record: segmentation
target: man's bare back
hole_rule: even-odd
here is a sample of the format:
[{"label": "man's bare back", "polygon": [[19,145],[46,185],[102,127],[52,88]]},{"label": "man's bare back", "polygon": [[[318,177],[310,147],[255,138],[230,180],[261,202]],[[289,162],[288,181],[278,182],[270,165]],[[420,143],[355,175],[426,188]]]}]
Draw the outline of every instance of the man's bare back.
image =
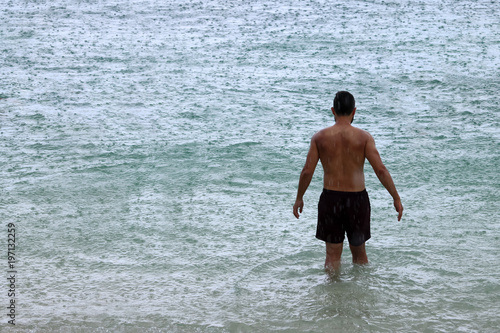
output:
[{"label": "man's bare back", "polygon": [[342,124],[338,123],[330,127],[324,129],[317,133],[312,139],[318,150],[318,156],[324,169],[324,188],[332,190],[352,192],[362,191],[365,187],[364,168],[365,154],[365,150],[369,137],[368,133],[349,124]]},{"label": "man's bare back", "polygon": [[[332,109],[335,119],[335,124],[316,133],[312,138],[310,148],[300,177],[296,200],[292,210],[297,219],[303,208],[303,196],[309,185],[318,162],[320,160],[324,171],[324,191],[332,190],[341,193],[359,193],[365,190],[364,163],[367,158],[379,180],[393,197],[395,209],[398,213],[398,220],[402,218],[403,208],[400,198],[390,174],[384,165],[376,148],[373,137],[369,133],[351,125],[356,111],[352,95],[346,92],[338,92]],[[327,257],[325,265],[335,267],[340,261],[340,255],[342,251],[342,243],[326,243],[327,249]],[[359,246],[350,244],[354,263],[368,263],[363,241]],[[369,228],[367,234],[369,238]]]},{"label": "man's bare back", "polygon": [[[367,132],[351,125],[356,108],[350,116],[335,116],[336,120],[335,124],[316,133],[312,138],[310,147],[304,167],[301,173],[294,211],[294,215],[298,218],[303,206],[302,198],[313,176],[317,164],[320,159],[324,172],[324,188],[337,191],[354,192],[365,190],[364,163],[367,158],[378,178],[394,199],[394,205],[398,213],[398,220],[401,219],[403,208],[397,191],[391,176],[382,161],[372,136]],[[332,112],[336,113],[332,107]]]}]

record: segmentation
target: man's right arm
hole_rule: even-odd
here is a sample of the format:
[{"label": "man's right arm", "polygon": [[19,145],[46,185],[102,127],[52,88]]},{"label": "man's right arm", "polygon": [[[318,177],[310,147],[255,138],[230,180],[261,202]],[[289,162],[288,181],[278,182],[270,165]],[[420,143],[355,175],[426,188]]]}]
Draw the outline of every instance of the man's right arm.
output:
[{"label": "man's right arm", "polygon": [[309,151],[306,160],[306,162],[303,168],[300,176],[296,199],[295,203],[293,207],[293,212],[296,218],[299,218],[299,213],[302,213],[303,205],[303,196],[309,185],[311,181],[317,164],[319,160],[319,154],[316,142],[317,134],[315,134],[312,138]]},{"label": "man's right arm", "polygon": [[403,207],[398,193],[392,178],[389,172],[383,163],[379,154],[378,150],[376,149],[375,142],[372,136],[368,133],[368,140],[365,147],[365,155],[372,167],[375,173],[380,181],[390,194],[394,201],[394,207],[398,213],[398,221],[400,221],[402,216],[403,211]]}]

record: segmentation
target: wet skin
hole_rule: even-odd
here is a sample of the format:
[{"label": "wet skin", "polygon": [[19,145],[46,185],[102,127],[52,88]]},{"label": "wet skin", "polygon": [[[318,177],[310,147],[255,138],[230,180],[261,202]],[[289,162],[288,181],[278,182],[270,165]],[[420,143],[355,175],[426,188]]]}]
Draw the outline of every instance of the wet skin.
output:
[{"label": "wet skin", "polygon": [[[324,171],[323,187],[330,190],[349,192],[358,192],[365,189],[364,165],[367,158],[378,178],[393,198],[394,206],[398,214],[398,222],[402,218],[403,208],[400,198],[390,174],[382,161],[372,136],[367,132],[351,125],[356,109],[348,116],[338,116],[333,107],[332,109],[335,119],[335,124],[318,132],[312,137],[309,151],[307,155],[306,162],[301,172],[297,194],[293,210],[294,216],[298,218],[304,207],[303,196],[310,183],[318,162],[320,160]],[[342,250],[342,243],[338,244],[326,243],[326,255],[325,268],[338,269]],[[353,257],[353,263],[360,264],[368,264],[364,243],[361,246],[350,246]]]}]

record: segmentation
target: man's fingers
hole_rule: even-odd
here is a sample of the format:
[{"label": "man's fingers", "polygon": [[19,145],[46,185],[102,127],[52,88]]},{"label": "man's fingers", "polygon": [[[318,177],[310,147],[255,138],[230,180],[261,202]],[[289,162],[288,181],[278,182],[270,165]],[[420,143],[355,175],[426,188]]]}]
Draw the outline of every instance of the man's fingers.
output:
[{"label": "man's fingers", "polygon": [[296,200],[296,201],[293,207],[293,213],[294,215],[298,220],[299,216],[299,212],[302,213],[303,205],[303,201],[301,200]]},{"label": "man's fingers", "polygon": [[293,212],[294,216],[298,219],[299,218],[298,209],[298,208],[295,204],[293,207]]},{"label": "man's fingers", "polygon": [[399,214],[398,215],[398,221],[400,221],[402,217],[403,213],[403,207],[401,204],[397,206],[396,209]]}]

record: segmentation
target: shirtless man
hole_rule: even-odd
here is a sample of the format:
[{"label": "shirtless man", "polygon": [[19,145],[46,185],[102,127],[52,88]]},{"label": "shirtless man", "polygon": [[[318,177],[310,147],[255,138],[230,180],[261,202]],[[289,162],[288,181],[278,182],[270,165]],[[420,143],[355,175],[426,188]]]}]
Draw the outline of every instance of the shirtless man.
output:
[{"label": "shirtless man", "polygon": [[310,183],[319,159],[324,169],[324,189],[318,205],[318,220],[316,238],[325,241],[326,247],[326,254],[325,267],[328,271],[337,271],[340,266],[340,262],[345,232],[347,235],[354,264],[368,264],[365,248],[365,243],[370,237],[370,203],[365,187],[364,169],[365,157],[369,161],[378,178],[393,198],[395,208],[398,213],[398,222],[402,218],[403,208],[400,198],[390,174],[384,165],[376,148],[373,137],[366,131],[351,126],[356,111],[354,98],[349,92],[341,91],[335,95],[334,105],[331,109],[335,119],[335,124],[316,133],[312,138],[310,147],[305,164],[301,173],[296,199],[293,209],[294,214],[297,219],[303,208],[303,196]]}]

